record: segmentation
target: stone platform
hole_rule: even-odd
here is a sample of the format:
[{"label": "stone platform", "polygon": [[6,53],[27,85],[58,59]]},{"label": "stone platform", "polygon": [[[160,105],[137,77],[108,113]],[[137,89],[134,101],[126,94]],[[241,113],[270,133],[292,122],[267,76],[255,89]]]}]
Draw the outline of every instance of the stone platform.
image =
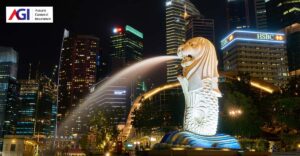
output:
[{"label": "stone platform", "polygon": [[177,131],[166,134],[163,138],[160,143],[155,145],[154,149],[158,150],[163,149],[177,147],[199,148],[203,148],[208,149],[212,148],[221,150],[223,149],[238,150],[242,149],[237,139],[229,135],[221,134],[217,134],[213,136],[207,136],[199,135],[192,133],[184,131],[183,132]]},{"label": "stone platform", "polygon": [[271,153],[263,152],[245,152],[231,151],[227,151],[209,150],[202,150],[184,149],[183,150],[177,149],[174,149],[170,150],[154,150],[138,152],[137,155],[138,156],[271,156]]}]

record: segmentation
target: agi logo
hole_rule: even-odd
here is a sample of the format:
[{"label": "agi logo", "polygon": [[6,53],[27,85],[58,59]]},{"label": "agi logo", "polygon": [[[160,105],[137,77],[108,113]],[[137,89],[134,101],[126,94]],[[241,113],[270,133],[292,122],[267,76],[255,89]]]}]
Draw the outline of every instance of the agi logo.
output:
[{"label": "agi logo", "polygon": [[7,8],[6,6],[6,23],[53,23],[53,7],[45,6],[45,7],[40,6],[32,7],[34,6],[27,7],[29,6],[24,6],[12,7],[8,6]]},{"label": "agi logo", "polygon": [[10,21],[14,19],[15,18],[18,20],[30,20],[30,9],[22,8],[18,9],[14,9],[10,16],[9,16],[8,20],[10,20]]}]

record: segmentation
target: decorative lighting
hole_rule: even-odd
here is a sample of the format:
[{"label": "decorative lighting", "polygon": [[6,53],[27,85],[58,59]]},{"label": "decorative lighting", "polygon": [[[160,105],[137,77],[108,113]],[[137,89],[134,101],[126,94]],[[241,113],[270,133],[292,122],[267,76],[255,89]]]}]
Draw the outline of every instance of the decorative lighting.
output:
[{"label": "decorative lighting", "polygon": [[250,84],[252,86],[260,89],[272,94],[274,91],[273,89],[266,87],[258,83],[251,81]]}]

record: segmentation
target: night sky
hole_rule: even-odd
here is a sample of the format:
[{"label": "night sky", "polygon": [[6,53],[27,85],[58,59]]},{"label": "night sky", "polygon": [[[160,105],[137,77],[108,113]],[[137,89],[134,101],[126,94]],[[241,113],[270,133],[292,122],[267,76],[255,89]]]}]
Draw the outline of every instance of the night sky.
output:
[{"label": "night sky", "polygon": [[[4,1],[0,1],[0,46],[9,46],[14,48],[19,54],[19,72],[18,79],[27,78],[28,65],[30,61],[36,69],[38,62],[40,62],[39,70],[43,73],[47,74],[51,73],[53,66],[58,64],[60,50],[61,46],[63,30],[65,28],[69,29],[72,33],[93,35],[100,38],[100,45],[105,51],[109,46],[109,36],[114,26],[129,24],[144,33],[144,40],[145,57],[157,56],[158,55],[165,55],[165,0],[80,0],[45,0],[41,1],[25,0],[8,0]],[[5,24],[5,6],[54,6],[54,24]],[[216,38],[218,42],[225,34],[225,15],[224,0],[192,0],[202,14],[209,18],[215,19],[216,31]]]}]

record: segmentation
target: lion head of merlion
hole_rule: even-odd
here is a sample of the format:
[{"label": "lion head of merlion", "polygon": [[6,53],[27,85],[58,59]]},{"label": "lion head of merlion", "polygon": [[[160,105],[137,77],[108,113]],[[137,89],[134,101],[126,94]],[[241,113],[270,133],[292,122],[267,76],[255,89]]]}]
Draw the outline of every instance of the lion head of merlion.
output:
[{"label": "lion head of merlion", "polygon": [[[201,87],[200,81],[209,78],[217,83],[219,75],[217,70],[218,62],[215,48],[213,44],[208,40],[204,38],[200,37],[196,37],[189,40],[178,48],[178,55],[182,60],[181,65],[183,68],[183,74],[182,76],[188,80],[189,84],[189,90],[193,90],[198,88]],[[213,90],[219,93],[218,85],[214,84]],[[189,83],[193,82],[193,85]]]}]

